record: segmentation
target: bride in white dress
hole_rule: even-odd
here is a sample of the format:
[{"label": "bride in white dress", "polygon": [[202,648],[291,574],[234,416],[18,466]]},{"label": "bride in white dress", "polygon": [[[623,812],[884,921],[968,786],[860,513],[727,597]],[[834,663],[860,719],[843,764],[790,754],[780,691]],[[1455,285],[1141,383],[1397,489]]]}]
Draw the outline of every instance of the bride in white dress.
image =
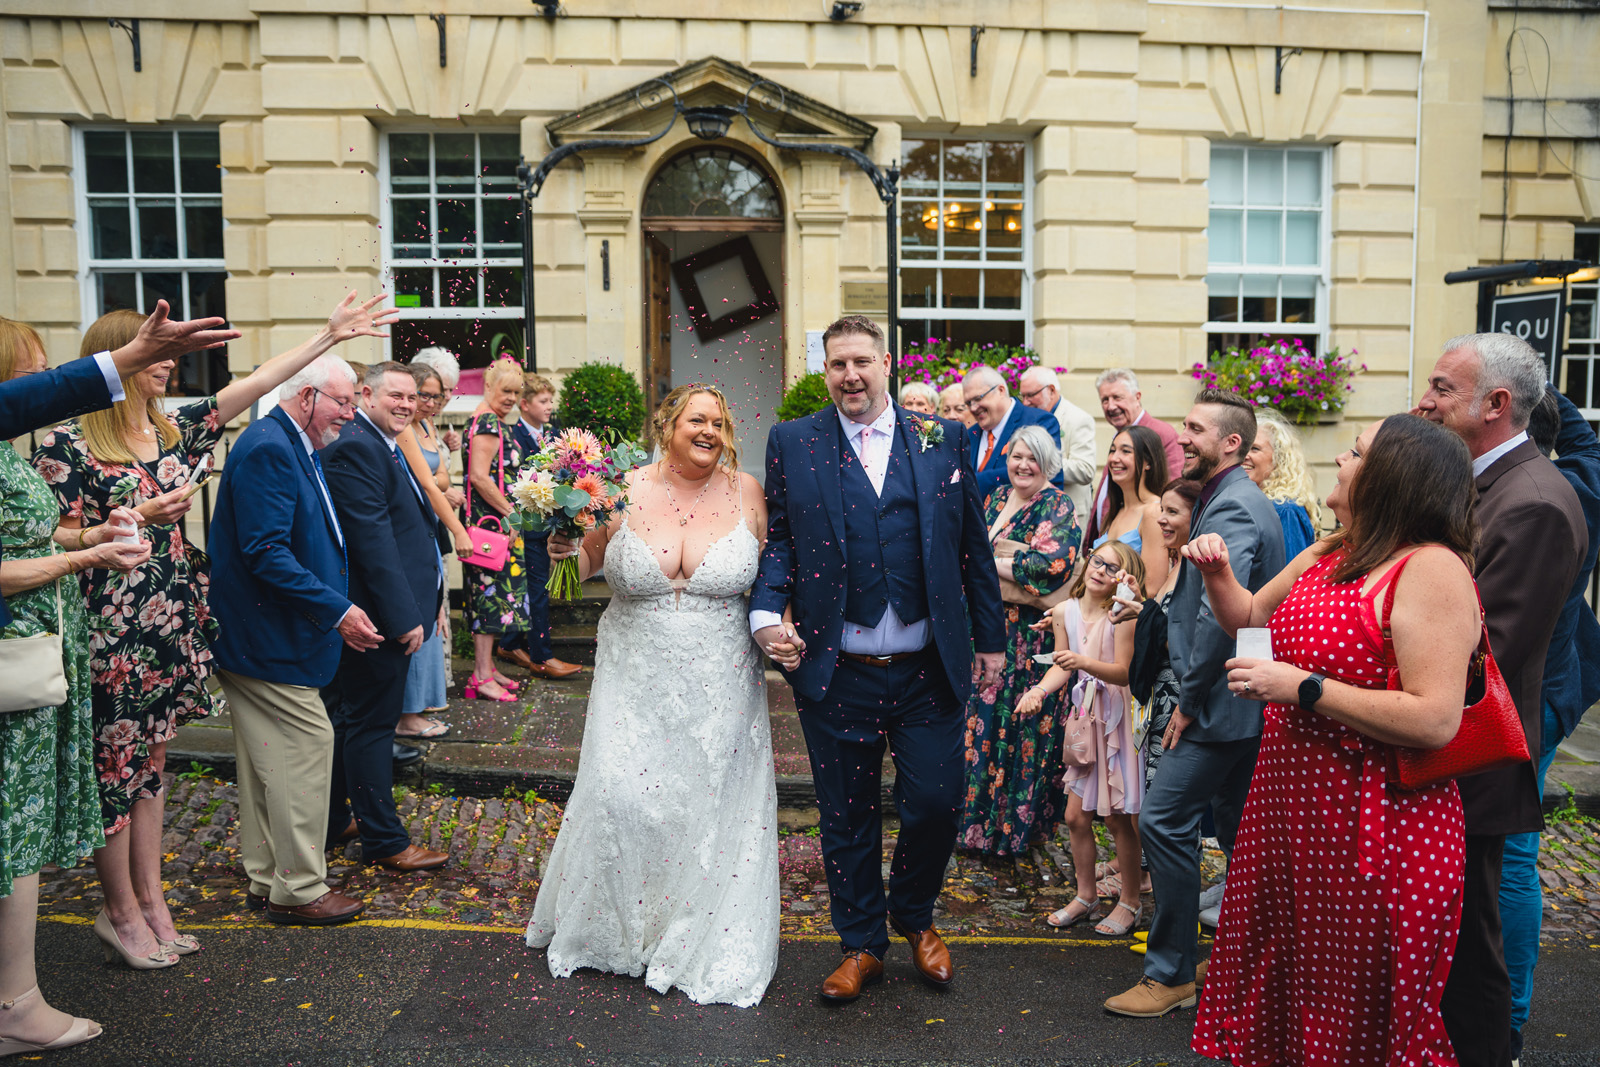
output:
[{"label": "bride in white dress", "polygon": [[[584,577],[603,567],[613,596],[599,623],[597,655],[577,779],[543,876],[525,939],[530,948],[547,947],[551,975],[563,978],[584,967],[644,978],[659,993],[675,986],[697,1003],[758,1004],[776,969],[780,907],[775,787],[763,664],[749,631],[744,597],[756,577],[766,520],[763,495],[756,480],[738,470],[727,403],[711,386],[695,385],[673,390],[657,413],[662,459],[632,474],[627,511],[583,538],[578,564]],[[549,548],[553,559],[578,552],[578,546],[553,535]]]}]

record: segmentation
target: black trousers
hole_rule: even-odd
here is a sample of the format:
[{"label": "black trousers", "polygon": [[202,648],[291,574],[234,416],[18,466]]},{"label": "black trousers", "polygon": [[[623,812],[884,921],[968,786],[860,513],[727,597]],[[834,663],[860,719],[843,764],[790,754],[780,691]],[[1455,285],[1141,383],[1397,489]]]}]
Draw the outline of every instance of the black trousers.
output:
[{"label": "black trousers", "polygon": [[1504,835],[1467,835],[1465,841],[1464,895],[1459,936],[1441,1006],[1445,1026],[1462,1067],[1509,1067],[1511,1060],[1510,1040],[1511,988],[1502,942],[1499,897]]},{"label": "black trousers", "polygon": [[410,658],[395,640],[386,640],[373,650],[358,653],[345,645],[336,679],[320,691],[335,733],[328,833],[334,839],[345,829],[353,812],[359,829],[364,858],[368,861],[403,852],[411,842],[397,811],[393,794],[393,739],[403,702]]},{"label": "black trousers", "polygon": [[[831,900],[831,916],[845,952],[865,949],[881,959],[889,946],[886,911],[913,930],[927,930],[955,842],[964,790],[964,719],[937,654],[930,649],[915,659],[878,668],[841,658],[824,700],[816,702],[797,696],[799,718],[807,744],[820,811],[821,843]],[[894,797],[901,828],[889,872],[887,897],[882,873],[881,768],[886,745],[896,765]]]}]

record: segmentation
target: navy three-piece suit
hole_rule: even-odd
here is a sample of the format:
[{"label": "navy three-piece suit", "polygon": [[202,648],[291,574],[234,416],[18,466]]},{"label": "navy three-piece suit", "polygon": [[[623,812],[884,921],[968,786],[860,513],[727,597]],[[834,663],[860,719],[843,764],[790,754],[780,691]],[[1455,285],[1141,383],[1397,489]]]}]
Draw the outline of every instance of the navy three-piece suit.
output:
[{"label": "navy three-piece suit", "polygon": [[[822,817],[822,842],[835,924],[846,952],[865,949],[881,958],[889,944],[885,909],[910,930],[927,930],[956,834],[964,786],[964,705],[970,693],[973,651],[998,652],[1004,648],[1004,625],[996,570],[959,424],[895,409],[895,426],[881,492],[874,489],[844,432],[837,409],[831,406],[811,416],[779,424],[769,433],[766,475],[769,533],[751,600],[751,610],[782,613],[787,605],[806,648],[798,668],[786,675],[795,691]],[[929,641],[923,651],[867,664],[840,652],[846,624],[875,630],[891,605],[902,624],[928,620]],[[894,796],[902,824],[886,896],[881,871],[880,773],[886,741],[897,768]],[[924,447],[912,419],[943,431],[944,441]]]}]

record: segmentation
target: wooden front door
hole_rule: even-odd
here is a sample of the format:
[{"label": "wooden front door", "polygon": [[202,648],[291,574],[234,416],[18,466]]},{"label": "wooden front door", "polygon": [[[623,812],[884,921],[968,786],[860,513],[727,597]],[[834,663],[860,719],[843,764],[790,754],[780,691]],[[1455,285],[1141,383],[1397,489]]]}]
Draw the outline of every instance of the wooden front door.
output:
[{"label": "wooden front door", "polygon": [[647,254],[646,267],[647,318],[646,331],[647,369],[651,392],[648,405],[653,410],[672,388],[672,337],[670,251],[664,243],[652,234],[646,234]]}]

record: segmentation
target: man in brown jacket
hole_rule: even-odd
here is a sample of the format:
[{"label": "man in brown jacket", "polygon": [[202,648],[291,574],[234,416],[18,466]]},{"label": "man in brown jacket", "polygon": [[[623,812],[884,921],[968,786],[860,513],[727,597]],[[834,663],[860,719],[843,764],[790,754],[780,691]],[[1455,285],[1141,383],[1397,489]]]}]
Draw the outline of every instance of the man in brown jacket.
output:
[{"label": "man in brown jacket", "polygon": [[[1491,646],[1520,715],[1530,752],[1538,753],[1541,741],[1541,682],[1550,636],[1588,544],[1587,528],[1578,498],[1556,467],[1528,440],[1529,415],[1545,391],[1544,361],[1528,344],[1506,333],[1463,335],[1447,342],[1415,412],[1458,433],[1471,450],[1478,499],[1476,513],[1480,529],[1475,572],[1485,610]],[[1502,851],[1506,835],[1542,830],[1541,802],[1533,762],[1459,779],[1466,831],[1465,881],[1460,933],[1441,1007],[1450,1038],[1463,1067],[1507,1067],[1512,1062],[1509,983],[1502,945],[1498,900]]]}]

